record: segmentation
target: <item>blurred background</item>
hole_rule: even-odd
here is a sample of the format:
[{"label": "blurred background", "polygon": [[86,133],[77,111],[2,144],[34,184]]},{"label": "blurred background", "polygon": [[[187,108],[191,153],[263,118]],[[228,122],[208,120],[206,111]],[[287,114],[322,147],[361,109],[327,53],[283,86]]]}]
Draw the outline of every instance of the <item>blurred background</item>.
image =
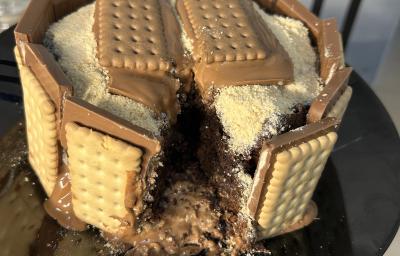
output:
[{"label": "blurred background", "polygon": [[[356,1],[348,0],[324,0],[321,7],[319,16],[323,18],[336,17],[341,29],[344,25],[348,9],[352,2],[359,2],[358,10],[354,13],[355,19],[347,44],[346,55],[346,60],[370,85],[381,99],[388,110],[399,131],[400,131],[400,86],[399,82],[400,78],[400,16],[400,0],[360,0]],[[300,0],[303,4],[312,9],[315,0]]]},{"label": "blurred background", "polygon": [[[400,0],[300,0],[304,4],[318,14],[323,18],[336,17],[341,28],[352,23],[351,30],[347,39],[346,56],[346,61],[350,65],[366,80],[382,101],[388,110],[399,131],[400,131],[400,67]],[[15,24],[22,13],[29,0],[0,0],[0,32]],[[385,254],[387,256],[396,256],[400,255],[400,231],[389,249]],[[351,5],[353,6],[353,11],[348,11]]]},{"label": "blurred background", "polygon": [[0,0],[0,32],[6,29],[11,26],[17,22],[20,15],[21,15],[29,1],[27,0]]}]

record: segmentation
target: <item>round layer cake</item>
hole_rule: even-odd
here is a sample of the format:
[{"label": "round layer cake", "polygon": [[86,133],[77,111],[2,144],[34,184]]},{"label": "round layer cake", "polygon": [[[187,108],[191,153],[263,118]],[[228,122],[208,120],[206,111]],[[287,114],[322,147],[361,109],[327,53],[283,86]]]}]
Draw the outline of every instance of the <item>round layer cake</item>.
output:
[{"label": "round layer cake", "polygon": [[262,253],[268,251],[258,241],[296,230],[310,224],[317,215],[317,208],[311,198],[329,156],[337,139],[337,130],[351,96],[351,88],[346,85],[352,69],[344,66],[341,37],[334,19],[320,20],[295,0],[226,0],[150,0],[146,1],[126,0],[59,0],[39,0],[31,3],[15,30],[16,54],[23,87],[30,164],[35,171],[48,197],[44,204],[47,213],[67,229],[83,231],[92,225],[121,252],[131,255],[200,255]]}]

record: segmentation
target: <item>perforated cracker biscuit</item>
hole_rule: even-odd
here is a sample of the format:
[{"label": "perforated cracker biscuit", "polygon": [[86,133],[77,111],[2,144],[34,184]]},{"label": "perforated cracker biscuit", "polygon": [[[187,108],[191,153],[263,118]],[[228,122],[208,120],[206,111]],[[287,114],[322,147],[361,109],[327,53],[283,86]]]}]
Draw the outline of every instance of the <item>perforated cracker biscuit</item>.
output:
[{"label": "perforated cracker biscuit", "polygon": [[168,55],[166,37],[164,33],[164,27],[160,4],[159,0],[135,1],[130,1],[116,0],[112,1],[106,0],[98,0],[96,3],[96,23],[98,43],[98,54],[101,65],[108,67],[125,68],[133,70],[166,71],[171,68],[171,61]]},{"label": "perforated cracker biscuit", "polygon": [[20,54],[16,48],[15,54],[18,64],[23,91],[24,104],[26,121],[26,125],[29,154],[29,161],[39,178],[48,196],[50,196],[53,190],[57,178],[59,158],[59,151],[57,139],[56,109],[50,98],[44,90],[30,69],[22,64]]},{"label": "perforated cracker biscuit", "polygon": [[225,1],[221,0],[205,0],[201,1],[191,0],[177,0],[177,7],[186,31],[193,42],[193,56],[196,62],[195,67],[196,78],[202,90],[206,90],[211,86],[224,86],[250,84],[284,83],[293,79],[293,69],[291,61],[287,54],[273,34],[255,11],[250,1],[242,0]]},{"label": "perforated cracker biscuit", "polygon": [[174,78],[172,72],[183,79],[191,74],[182,68],[183,58],[183,51],[178,39],[181,32],[178,22],[168,1],[158,0],[141,1],[137,0],[126,1],[122,0],[97,0],[95,7],[95,23],[93,27],[97,42],[97,53],[100,63],[108,72],[110,78],[108,86],[111,92],[128,97],[143,104],[158,113],[166,113],[174,122],[179,108],[176,99],[176,93],[179,88],[179,81]]},{"label": "perforated cracker biscuit", "polygon": [[323,120],[318,123],[311,124],[294,131],[279,136],[264,144],[257,167],[254,184],[251,194],[251,198],[248,204],[250,212],[253,213],[255,218],[259,225],[264,237],[271,237],[280,234],[284,232],[303,219],[304,215],[328,158],[337,139],[337,135],[335,129],[337,123],[335,118],[329,118]]},{"label": "perforated cracker biscuit", "polygon": [[132,186],[136,186],[141,168],[141,163],[142,151],[138,148],[106,135],[78,125],[72,122],[70,122],[65,125],[67,144],[68,160],[71,178],[72,201],[75,214],[78,218],[107,232],[114,234],[123,232],[127,229],[132,227],[134,220],[131,210],[126,208],[126,200],[135,200],[135,198],[126,198],[127,190]]},{"label": "perforated cracker biscuit", "polygon": [[256,217],[260,226],[263,228],[266,235],[272,235],[284,229],[302,219],[304,213],[313,193],[328,158],[336,140],[337,136],[335,132],[332,132],[281,152],[276,155],[276,161],[271,169],[272,175],[268,185],[264,189],[261,201],[262,201]]},{"label": "perforated cracker biscuit", "polygon": [[[190,23],[194,38],[200,40],[200,42],[193,41],[197,48],[194,53],[194,58],[198,61],[203,61],[208,63],[229,61],[263,60],[267,58],[269,54],[268,49],[263,41],[258,38],[257,29],[251,21],[249,16],[250,12],[247,8],[251,7],[241,0],[227,1],[205,1],[183,0],[183,5]],[[215,55],[210,51],[215,50]]]},{"label": "perforated cracker biscuit", "polygon": [[[310,202],[306,208],[305,213],[304,213],[302,218],[292,224],[288,226],[279,233],[277,233],[273,235],[272,236],[277,236],[283,234],[292,232],[303,228],[311,224],[318,215],[318,208],[316,204],[312,201],[310,201]],[[257,234],[257,240],[262,240],[267,238],[271,238],[271,235],[269,232],[269,229],[264,229],[260,227],[258,227]]]}]

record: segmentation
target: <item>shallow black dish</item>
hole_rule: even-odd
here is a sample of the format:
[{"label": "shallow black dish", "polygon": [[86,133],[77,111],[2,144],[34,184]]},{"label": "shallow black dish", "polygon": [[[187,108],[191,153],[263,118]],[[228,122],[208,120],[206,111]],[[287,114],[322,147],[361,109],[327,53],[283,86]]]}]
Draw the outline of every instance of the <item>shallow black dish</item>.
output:
[{"label": "shallow black dish", "polygon": [[[400,142],[398,134],[390,118],[382,104],[365,82],[354,72],[349,83],[355,91],[341,128],[336,148],[326,167],[314,197],[319,207],[319,217],[311,226],[296,232],[265,241],[267,246],[273,255],[353,255],[357,256],[382,255],[390,244],[399,226],[400,217]],[[26,151],[24,127],[22,120],[23,116],[21,95],[22,96],[16,64],[13,55],[14,40],[12,28],[0,34],[0,202],[10,196],[12,185],[22,177],[29,177],[30,183],[40,196],[40,188],[35,181],[30,168],[26,161]],[[40,236],[20,246],[25,246],[30,249],[32,255],[48,255],[57,244],[47,247],[41,245],[58,240],[58,235],[66,233],[47,217],[41,229],[51,230],[46,237]],[[76,238],[81,243],[91,241],[98,250],[98,238],[92,239],[88,238],[97,234],[93,232],[85,234],[86,239]]]}]

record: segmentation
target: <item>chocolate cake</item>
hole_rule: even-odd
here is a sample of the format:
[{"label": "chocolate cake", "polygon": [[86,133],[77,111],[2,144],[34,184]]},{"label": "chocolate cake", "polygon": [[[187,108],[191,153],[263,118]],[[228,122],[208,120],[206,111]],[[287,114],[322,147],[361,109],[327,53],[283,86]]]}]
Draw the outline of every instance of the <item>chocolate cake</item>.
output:
[{"label": "chocolate cake", "polygon": [[30,4],[15,30],[16,54],[23,87],[30,164],[35,171],[48,197],[44,204],[45,211],[65,228],[82,232],[90,226],[96,227],[116,251],[132,255],[217,255],[261,254],[267,251],[258,241],[292,231],[310,224],[317,215],[317,206],[310,200],[337,138],[336,132],[351,96],[351,88],[346,85],[352,69],[345,67],[341,39],[334,19],[320,20],[295,0],[169,0],[112,0],[38,0]]}]

